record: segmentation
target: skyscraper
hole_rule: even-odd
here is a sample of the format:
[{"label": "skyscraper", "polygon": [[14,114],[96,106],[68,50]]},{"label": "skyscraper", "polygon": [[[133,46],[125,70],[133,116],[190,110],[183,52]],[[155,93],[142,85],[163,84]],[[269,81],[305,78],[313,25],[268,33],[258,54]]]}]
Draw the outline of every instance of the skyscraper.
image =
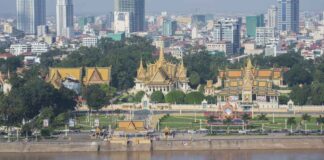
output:
[{"label": "skyscraper", "polygon": [[37,31],[37,26],[44,25],[46,25],[46,0],[18,0],[16,1],[17,13],[17,29],[25,32],[25,34],[33,34],[35,35]]},{"label": "skyscraper", "polygon": [[145,30],[145,0],[115,0],[115,12],[129,12],[130,16],[130,32],[141,32]]},{"label": "skyscraper", "polygon": [[277,7],[273,5],[274,6],[271,6],[268,10],[267,14],[267,18],[266,18],[267,20],[266,27],[276,28],[277,26],[277,15],[278,9]]},{"label": "skyscraper", "polygon": [[169,19],[165,19],[163,20],[162,31],[162,35],[165,36],[173,36],[175,33],[177,29],[177,22]]},{"label": "skyscraper", "polygon": [[213,34],[215,42],[230,42],[232,46],[234,54],[235,53],[240,53],[240,33],[241,23],[241,19],[222,19],[220,20],[219,20],[217,25],[215,25],[214,32]]},{"label": "skyscraper", "polygon": [[246,20],[247,36],[250,37],[255,38],[256,36],[256,28],[259,27],[264,27],[264,15],[262,14],[260,15],[252,16],[248,16],[247,15]]},{"label": "skyscraper", "polygon": [[63,36],[61,37],[71,38],[73,35],[74,24],[73,23],[73,11],[74,13],[73,5],[73,1],[71,0],[57,0],[56,9],[56,14],[57,32],[57,36],[59,37]]},{"label": "skyscraper", "polygon": [[278,27],[279,31],[289,31],[297,33],[299,32],[299,0],[278,0]]}]

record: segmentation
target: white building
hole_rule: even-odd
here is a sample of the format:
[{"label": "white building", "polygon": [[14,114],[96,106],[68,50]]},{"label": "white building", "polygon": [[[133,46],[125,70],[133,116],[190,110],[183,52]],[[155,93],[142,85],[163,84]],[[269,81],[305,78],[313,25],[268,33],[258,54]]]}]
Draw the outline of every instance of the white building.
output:
[{"label": "white building", "polygon": [[34,54],[39,55],[45,53],[49,51],[49,45],[46,43],[32,43],[31,46],[31,52]]},{"label": "white building", "polygon": [[275,32],[275,28],[271,27],[257,27],[256,30],[256,45],[260,46],[264,46],[268,44],[272,44],[276,38]]},{"label": "white building", "polygon": [[266,27],[270,27],[274,28],[277,27],[277,15],[278,9],[277,7],[273,5],[274,6],[272,6],[268,9],[267,16],[267,20]]},{"label": "white building", "polygon": [[121,32],[125,32],[127,34],[131,33],[130,32],[130,16],[129,12],[114,12],[114,29],[115,33]]},{"label": "white building", "polygon": [[57,36],[60,37],[72,38],[73,36],[74,25],[73,22],[73,1],[71,0],[57,0],[56,9],[56,23],[57,27],[56,32],[57,30]]},{"label": "white building", "polygon": [[232,43],[228,41],[221,41],[219,42],[207,43],[206,46],[207,51],[214,51],[225,52],[223,53],[227,54],[233,53]]},{"label": "white building", "polygon": [[240,33],[241,23],[240,19],[222,19],[218,21],[218,22],[215,26],[214,31],[212,34],[213,38],[215,42],[226,41],[230,41],[232,45],[233,51],[233,53],[239,53],[240,51],[241,46],[240,45]]},{"label": "white building", "polygon": [[277,55],[277,49],[278,51],[277,46],[276,44],[269,44],[271,45],[266,45],[265,52],[265,56],[269,56],[276,57]]},{"label": "white building", "polygon": [[96,37],[86,37],[82,39],[82,46],[87,47],[93,47],[97,46],[98,40],[98,38]]},{"label": "white building", "polygon": [[171,56],[175,57],[177,59],[182,59],[184,55],[184,49],[182,47],[178,46],[175,46],[171,47],[166,50],[165,51],[165,52],[169,52]]},{"label": "white building", "polygon": [[16,56],[18,56],[24,53],[30,53],[31,51],[31,45],[29,44],[14,44],[10,46],[10,53]]}]

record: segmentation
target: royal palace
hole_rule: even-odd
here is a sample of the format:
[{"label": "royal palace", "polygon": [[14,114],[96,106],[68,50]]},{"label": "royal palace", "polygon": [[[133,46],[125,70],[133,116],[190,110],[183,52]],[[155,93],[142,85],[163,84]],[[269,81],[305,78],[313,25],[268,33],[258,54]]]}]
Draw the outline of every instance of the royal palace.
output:
[{"label": "royal palace", "polygon": [[187,70],[184,65],[183,62],[179,64],[174,64],[165,60],[164,53],[163,49],[161,49],[158,60],[153,64],[148,64],[145,69],[142,59],[140,65],[137,71],[137,76],[135,80],[135,89],[134,87],[135,92],[142,91],[146,92],[146,94],[151,94],[155,91],[160,91],[166,94],[173,90],[180,90],[186,93],[190,90],[189,84],[188,86],[189,81],[187,77]]}]

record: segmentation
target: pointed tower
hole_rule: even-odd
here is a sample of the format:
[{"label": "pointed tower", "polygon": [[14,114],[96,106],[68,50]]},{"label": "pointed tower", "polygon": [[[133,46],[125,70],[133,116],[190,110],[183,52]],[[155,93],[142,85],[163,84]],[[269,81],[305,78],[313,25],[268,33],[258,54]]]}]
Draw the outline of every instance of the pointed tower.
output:
[{"label": "pointed tower", "polygon": [[251,59],[248,59],[245,67],[243,72],[244,72],[243,78],[242,95],[242,99],[243,103],[252,103],[253,99],[252,100],[253,88],[254,77],[253,72],[254,68],[252,64]]},{"label": "pointed tower", "polygon": [[140,65],[137,71],[137,79],[145,79],[146,70],[145,70],[142,58],[141,57],[140,64]]},{"label": "pointed tower", "polygon": [[160,50],[159,58],[157,62],[158,66],[158,67],[162,67],[165,62],[164,52],[164,48],[161,47]]}]

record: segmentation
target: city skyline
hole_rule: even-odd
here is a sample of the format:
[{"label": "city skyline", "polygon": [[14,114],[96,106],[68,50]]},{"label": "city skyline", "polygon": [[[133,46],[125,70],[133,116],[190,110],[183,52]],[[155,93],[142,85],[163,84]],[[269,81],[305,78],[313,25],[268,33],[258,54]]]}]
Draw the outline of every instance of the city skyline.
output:
[{"label": "city skyline", "polygon": [[[218,0],[214,1],[210,0],[204,0],[200,1],[196,0],[180,0],[174,5],[168,5],[171,3],[176,3],[170,0],[161,1],[155,0],[146,0],[147,5],[146,10],[147,13],[155,13],[163,11],[166,11],[174,13],[204,13],[208,12],[213,13],[230,13],[234,12],[241,13],[255,13],[266,12],[267,8],[271,5],[277,4],[277,0],[265,0],[261,2],[256,0],[247,0],[239,5],[233,6],[233,3],[238,3],[234,0]],[[90,14],[102,14],[112,12],[114,7],[113,0],[108,1],[102,0],[96,0],[97,3],[93,3],[93,1],[79,0],[75,2],[75,15]],[[316,11],[321,11],[324,5],[324,1],[320,0],[312,0],[312,3],[306,3],[310,1],[305,0],[301,0],[301,11],[307,10]],[[1,0],[3,5],[0,6],[0,14],[15,15],[15,1],[9,0]],[[55,15],[55,1],[47,1],[47,11],[48,15]],[[255,4],[260,7],[257,9],[254,8]],[[182,7],[178,7],[181,3]],[[94,6],[97,10],[93,10]]]}]

